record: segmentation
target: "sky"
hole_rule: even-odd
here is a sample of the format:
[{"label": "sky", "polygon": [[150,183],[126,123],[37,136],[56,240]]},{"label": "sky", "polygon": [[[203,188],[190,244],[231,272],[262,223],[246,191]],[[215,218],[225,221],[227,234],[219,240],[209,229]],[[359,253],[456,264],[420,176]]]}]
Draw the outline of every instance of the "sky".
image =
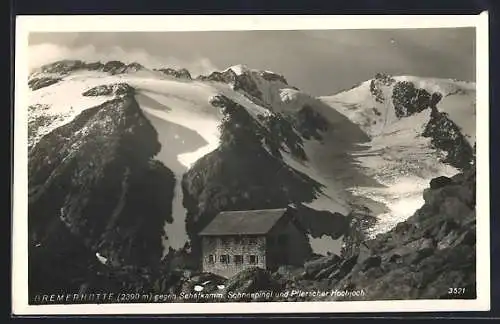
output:
[{"label": "sky", "polygon": [[104,32],[82,33],[67,32],[55,33],[31,33],[29,40],[29,63],[32,68],[61,59],[104,60],[119,60],[129,63],[135,61],[151,68],[168,67],[185,67],[194,75],[210,73],[215,70],[222,70],[232,65],[243,64],[255,69],[273,71],[284,75],[288,83],[316,96],[334,94],[373,77],[378,71],[395,75],[413,75],[425,77],[452,78],[468,81],[475,81],[475,28],[421,29],[359,30],[320,30],[184,32]]}]

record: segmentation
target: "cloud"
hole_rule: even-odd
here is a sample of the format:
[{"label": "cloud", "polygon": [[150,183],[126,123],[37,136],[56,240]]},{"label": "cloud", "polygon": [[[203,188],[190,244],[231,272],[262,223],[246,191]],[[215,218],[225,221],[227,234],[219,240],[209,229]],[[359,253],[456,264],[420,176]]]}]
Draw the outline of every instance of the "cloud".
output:
[{"label": "cloud", "polygon": [[74,48],[66,46],[49,43],[41,43],[43,44],[29,45],[28,58],[30,71],[46,64],[65,59],[69,59],[80,60],[89,62],[96,61],[103,61],[118,60],[127,63],[137,62],[149,68],[159,68],[163,67],[180,68],[187,68],[193,76],[204,74],[219,70],[209,59],[201,57],[194,60],[188,61],[173,57],[163,57],[151,55],[143,49],[138,48],[125,51],[119,46],[98,49],[94,46],[90,45]]}]

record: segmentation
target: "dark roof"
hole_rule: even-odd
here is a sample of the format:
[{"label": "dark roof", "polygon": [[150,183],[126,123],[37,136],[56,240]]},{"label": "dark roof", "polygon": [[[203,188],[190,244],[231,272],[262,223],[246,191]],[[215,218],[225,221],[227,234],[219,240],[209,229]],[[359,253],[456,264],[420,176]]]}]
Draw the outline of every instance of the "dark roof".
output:
[{"label": "dark roof", "polygon": [[228,211],[220,212],[198,235],[235,235],[264,234],[268,233],[279,220],[286,214],[287,208],[282,208],[278,209],[254,210]]}]

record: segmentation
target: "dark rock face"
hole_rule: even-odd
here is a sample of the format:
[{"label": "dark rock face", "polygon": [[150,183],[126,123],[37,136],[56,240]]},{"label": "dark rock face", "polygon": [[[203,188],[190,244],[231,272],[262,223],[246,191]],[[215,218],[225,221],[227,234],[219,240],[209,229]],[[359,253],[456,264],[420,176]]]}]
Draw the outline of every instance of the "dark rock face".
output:
[{"label": "dark rock face", "polygon": [[117,61],[109,61],[103,65],[103,72],[107,72],[111,74],[117,74],[125,72],[126,68],[126,66],[123,62]]},{"label": "dark rock face", "polygon": [[292,125],[288,118],[279,113],[273,113],[266,116],[259,115],[259,117],[269,131],[264,138],[265,143],[271,151],[274,156],[281,157],[280,149],[286,148],[290,151],[292,155],[301,159],[302,160],[307,160],[307,157],[303,148],[303,142]]},{"label": "dark rock face", "polygon": [[336,266],[338,266],[341,261],[341,257],[334,254],[328,256],[322,257],[309,261],[304,264],[305,277],[313,279],[321,279],[328,276],[330,272],[334,270]]},{"label": "dark rock face", "polygon": [[306,105],[301,109],[299,110],[295,116],[291,117],[292,122],[295,127],[299,132],[305,139],[311,139],[322,140],[322,132],[326,132],[329,128],[329,124],[327,120],[320,114],[307,105]]},{"label": "dark rock face", "polygon": [[[216,214],[223,210],[263,209],[285,207],[292,203],[298,204],[302,202],[311,201],[321,190],[321,185],[307,176],[287,166],[279,157],[272,154],[273,150],[267,150],[264,138],[270,135],[268,130],[254,120],[245,109],[224,97],[219,97],[211,103],[223,109],[225,116],[220,127],[221,133],[221,143],[219,148],[198,160],[188,172],[184,175],[182,184],[183,188],[184,205],[187,209],[187,230],[192,242],[197,241],[196,234],[211,221]],[[195,242],[192,249],[196,250]]]},{"label": "dark rock face", "polygon": [[62,79],[63,78],[47,77],[41,77],[39,78],[33,78],[28,81],[28,84],[30,88],[34,91],[57,83],[61,81]]},{"label": "dark rock face", "polygon": [[380,83],[387,86],[394,84],[396,81],[391,75],[383,73],[376,73],[375,76],[375,80]]},{"label": "dark rock face", "polygon": [[235,91],[242,90],[246,93],[253,97],[260,99],[262,99],[262,94],[254,80],[250,74],[246,73],[239,75],[237,75],[234,83],[233,88]]},{"label": "dark rock face", "polygon": [[373,78],[370,83],[370,93],[374,96],[376,101],[380,103],[382,103],[385,101],[383,96],[383,92],[382,91],[375,80]]},{"label": "dark rock face", "polygon": [[241,90],[250,97],[254,97],[258,99],[262,99],[262,94],[257,85],[252,77],[250,73],[244,73],[239,75],[235,73],[231,68],[222,72],[216,71],[207,76],[199,76],[198,79],[204,81],[211,81],[227,83],[231,85],[235,91]]},{"label": "dark rock face", "polygon": [[381,86],[389,86],[396,82],[394,78],[392,78],[392,76],[382,73],[376,73],[375,78],[370,81],[370,92],[374,97],[376,102],[380,103],[384,103],[386,101],[385,100]]},{"label": "dark rock face", "polygon": [[[159,162],[151,160],[159,149],[156,132],[143,115],[132,96],[125,96],[84,111],[70,123],[56,129],[42,138],[29,153],[29,220],[29,245],[30,295],[39,292],[52,293],[61,287],[66,293],[70,289],[101,289],[131,285],[144,286],[149,275],[137,269],[158,264],[163,250],[161,238],[165,221],[171,221],[171,204],[175,179],[173,173]],[[106,268],[96,260],[96,252],[107,258]]]},{"label": "dark rock face", "polygon": [[141,70],[144,69],[144,66],[136,62],[134,62],[129,64],[128,64],[126,68],[126,72],[136,72]]},{"label": "dark rock face", "polygon": [[423,111],[426,109],[431,109],[431,117],[424,130],[422,136],[431,138],[431,142],[434,147],[447,154],[441,161],[461,170],[465,170],[473,164],[474,156],[473,149],[461,132],[460,128],[449,118],[447,113],[440,112],[436,106],[442,98],[442,94],[437,92],[430,94],[424,89],[416,88],[412,82],[403,81],[398,82],[394,85],[392,97],[395,110],[397,117],[401,118],[410,116]]},{"label": "dark rock face", "polygon": [[41,67],[41,71],[45,73],[58,73],[65,74],[70,72],[73,71],[84,68],[85,64],[83,61],[77,60],[62,60],[56,62],[44,65]]},{"label": "dark rock face", "polygon": [[[447,185],[427,190],[425,196],[425,204],[411,217],[388,232],[380,235],[366,244],[370,246],[370,255],[363,263],[352,266],[352,258],[345,261],[329,275],[334,288],[341,289],[348,287],[355,289],[363,289],[366,294],[362,300],[396,299],[408,299],[475,298],[476,271],[475,266],[475,170],[470,170],[452,180]],[[465,287],[465,292],[459,295],[449,294],[449,287]],[[338,297],[332,299],[345,299]]]},{"label": "dark rock face", "polygon": [[426,126],[422,135],[425,137],[430,137],[432,145],[438,149],[443,151],[447,154],[442,160],[443,163],[447,163],[459,169],[463,170],[468,168],[471,166],[474,159],[474,150],[461,132],[459,127],[449,118],[447,113],[441,112],[436,112],[431,115],[431,119]]},{"label": "dark rock face", "polygon": [[220,126],[221,136],[221,147],[230,147],[241,146],[241,150],[251,150],[264,148],[270,152],[273,156],[281,160],[281,156],[280,149],[286,149],[295,157],[301,159],[306,159],[301,137],[296,134],[290,122],[280,114],[273,114],[259,117],[262,124],[258,122],[248,113],[244,107],[234,102],[221,94],[211,99],[211,104],[215,107],[220,108],[224,116]]},{"label": "dark rock face", "polygon": [[361,271],[365,272],[373,268],[376,268],[380,267],[382,261],[380,256],[371,256],[365,260]]},{"label": "dark rock face", "polygon": [[411,82],[406,81],[396,82],[393,89],[392,98],[395,110],[396,116],[400,118],[410,116],[416,113],[418,113],[428,108],[430,104],[431,95],[424,89],[415,88],[417,87]]},{"label": "dark rock face", "polygon": [[440,177],[435,178],[430,181],[430,189],[437,189],[443,187],[452,183],[452,179],[444,176],[440,176]]},{"label": "dark rock face", "polygon": [[91,63],[86,63],[85,66],[88,70],[93,71],[102,70],[104,66],[104,64],[100,62],[89,62]]},{"label": "dark rock face", "polygon": [[102,85],[91,88],[87,90],[82,93],[83,96],[119,96],[130,95],[134,93],[134,89],[126,83],[117,83],[111,84]]}]

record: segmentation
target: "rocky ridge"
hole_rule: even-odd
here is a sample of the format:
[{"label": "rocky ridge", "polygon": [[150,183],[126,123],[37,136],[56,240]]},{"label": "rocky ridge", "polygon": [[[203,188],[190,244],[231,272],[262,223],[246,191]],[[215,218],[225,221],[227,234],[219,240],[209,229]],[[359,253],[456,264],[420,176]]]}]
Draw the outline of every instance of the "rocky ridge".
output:
[{"label": "rocky ridge", "polygon": [[[472,299],[476,297],[476,284],[475,251],[476,247],[475,196],[475,170],[472,169],[451,178],[441,177],[433,180],[430,187],[424,192],[425,204],[409,219],[400,223],[392,230],[373,239],[357,242],[357,247],[348,254],[340,256],[334,255],[317,258],[307,262],[302,269],[289,270],[272,274],[264,271],[247,278],[252,271],[248,271],[245,275],[237,276],[231,279],[232,285],[239,287],[238,292],[263,292],[273,290],[290,291],[294,290],[307,291],[357,291],[361,294],[353,297],[346,294],[331,295],[320,298],[305,296],[291,296],[280,298],[272,298],[273,301],[364,300],[442,299]],[[450,291],[450,287],[460,287],[460,293]],[[250,282],[266,283],[252,286]],[[240,284],[234,283],[239,278]]]},{"label": "rocky ridge", "polygon": [[113,273],[112,268],[125,269],[129,267],[150,267],[159,263],[162,253],[161,238],[165,221],[171,221],[171,200],[175,179],[171,171],[153,158],[159,147],[154,129],[144,117],[133,97],[130,93],[121,97],[114,98],[99,106],[85,110],[71,122],[54,130],[42,138],[29,152],[29,220],[30,292],[34,293],[57,287],[68,289],[101,289],[113,283],[109,276],[100,277],[99,273]]}]

